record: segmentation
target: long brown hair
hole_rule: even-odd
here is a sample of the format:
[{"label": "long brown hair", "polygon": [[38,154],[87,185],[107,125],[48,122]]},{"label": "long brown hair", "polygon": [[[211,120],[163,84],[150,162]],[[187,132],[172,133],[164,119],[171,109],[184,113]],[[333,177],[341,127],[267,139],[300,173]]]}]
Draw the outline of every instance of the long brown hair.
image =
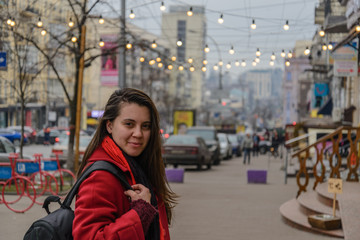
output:
[{"label": "long brown hair", "polygon": [[139,163],[147,175],[152,185],[165,204],[169,224],[171,223],[172,215],[172,210],[176,203],[177,196],[171,189],[167,181],[165,173],[165,168],[162,157],[161,150],[160,120],[158,112],[155,105],[149,96],[140,90],[131,88],[123,88],[125,89],[116,90],[110,97],[105,107],[105,109],[95,133],[84,154],[83,159],[77,174],[79,175],[87,164],[90,157],[98,146],[100,145],[105,137],[109,135],[106,126],[107,120],[112,121],[121,113],[121,107],[123,103],[135,103],[141,106],[145,106],[149,109],[151,118],[151,132],[149,142],[139,158],[143,160]]}]

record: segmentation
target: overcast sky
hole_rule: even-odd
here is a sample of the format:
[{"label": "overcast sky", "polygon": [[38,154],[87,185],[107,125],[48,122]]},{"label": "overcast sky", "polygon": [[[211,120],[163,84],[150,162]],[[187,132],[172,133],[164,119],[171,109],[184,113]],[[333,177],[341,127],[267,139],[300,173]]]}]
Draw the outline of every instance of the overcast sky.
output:
[{"label": "overcast sky", "polygon": [[[219,47],[221,56],[225,65],[230,61],[233,67],[229,70],[231,75],[235,77],[244,70],[269,68],[270,57],[274,51],[276,56],[275,67],[284,67],[284,59],[280,57],[280,52],[284,49],[287,54],[295,45],[296,40],[311,40],[316,30],[316,26],[314,23],[314,9],[319,0],[203,0],[192,1],[180,0],[165,0],[166,12],[168,11],[170,5],[183,5],[188,7],[198,5],[205,6],[205,12],[207,20],[207,37],[206,42],[212,50],[206,55],[209,62],[208,68],[212,68],[219,60],[219,54],[216,50],[215,41]],[[161,15],[160,6],[162,1],[146,0],[128,0],[126,3],[126,9],[127,21],[139,26],[155,34],[161,35]],[[251,63],[255,59],[257,48],[261,50],[260,63],[254,68]],[[245,68],[235,66],[235,59],[240,61],[244,59],[248,63]],[[132,20],[127,17],[132,8],[137,17]],[[286,32],[282,27],[288,20],[290,29]],[[120,1],[114,1],[114,9],[120,9]],[[224,24],[218,24],[218,18],[223,14]],[[253,18],[257,26],[255,30],[250,29]],[[231,56],[228,52],[232,45],[236,53]]]}]

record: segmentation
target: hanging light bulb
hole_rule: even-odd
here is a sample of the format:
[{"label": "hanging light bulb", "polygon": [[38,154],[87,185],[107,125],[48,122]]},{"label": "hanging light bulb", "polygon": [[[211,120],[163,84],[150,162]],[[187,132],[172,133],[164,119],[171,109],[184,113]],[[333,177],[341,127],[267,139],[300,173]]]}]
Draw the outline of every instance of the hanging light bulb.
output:
[{"label": "hanging light bulb", "polygon": [[188,12],[187,10],[187,16],[191,17],[192,15],[193,17],[193,10],[192,12],[193,8],[191,6]]},{"label": "hanging light bulb", "polygon": [[39,28],[43,26],[43,21],[42,23],[40,16],[37,23],[37,25]]},{"label": "hanging light bulb", "polygon": [[173,69],[173,65],[169,64],[168,67],[169,70],[172,70]]},{"label": "hanging light bulb", "polygon": [[269,63],[270,66],[274,66],[274,61],[272,59]]},{"label": "hanging light bulb", "polygon": [[176,56],[172,56],[171,59],[172,61],[176,61]]},{"label": "hanging light bulb", "polygon": [[285,24],[284,24],[283,28],[285,31],[289,30],[288,20],[287,19]]},{"label": "hanging light bulb", "polygon": [[310,54],[310,50],[309,47],[306,47],[305,51],[304,49],[304,53],[305,55],[309,55]]},{"label": "hanging light bulb", "polygon": [[259,57],[261,54],[260,50],[258,49],[260,48],[257,48],[256,55],[257,56]]},{"label": "hanging light bulb", "polygon": [[319,32],[319,34],[322,38],[323,37],[325,36],[325,32],[322,26]]},{"label": "hanging light bulb", "polygon": [[223,15],[222,13],[218,19],[218,23],[220,24],[223,24],[224,22]]},{"label": "hanging light bulb", "polygon": [[103,19],[102,15],[100,15],[99,20],[99,24],[104,24],[105,20]]},{"label": "hanging light bulb", "polygon": [[259,63],[260,62],[260,58],[258,57],[256,57],[255,60],[256,63]]},{"label": "hanging light bulb", "polygon": [[132,48],[132,44],[128,41],[127,40],[126,49],[131,49]]},{"label": "hanging light bulb", "polygon": [[293,55],[291,51],[289,51],[287,55],[289,57],[287,58],[292,58]]},{"label": "hanging light bulb", "polygon": [[155,49],[157,46],[156,41],[154,39],[153,42],[151,45],[151,47]]},{"label": "hanging light bulb", "polygon": [[229,62],[226,66],[227,69],[231,69],[231,63]]},{"label": "hanging light bulb", "polygon": [[159,57],[157,57],[156,60],[157,62],[161,62],[161,58]]},{"label": "hanging light bulb", "polygon": [[70,18],[68,24],[69,27],[73,27],[74,25],[74,21],[73,23],[72,18]]},{"label": "hanging light bulb", "polygon": [[210,52],[210,49],[206,43],[204,50],[206,53]]},{"label": "hanging light bulb", "polygon": [[11,27],[14,27],[16,24],[15,20],[16,19],[12,18],[10,24]]},{"label": "hanging light bulb", "polygon": [[153,59],[151,59],[149,62],[150,65],[153,65],[157,62]]},{"label": "hanging light bulb", "polygon": [[280,56],[284,58],[286,55],[284,49],[283,49],[280,55],[282,55]]},{"label": "hanging light bulb", "polygon": [[10,25],[11,25],[12,20],[11,17],[7,19],[7,24]]},{"label": "hanging light bulb", "polygon": [[239,60],[236,60],[235,62],[235,66],[238,66],[236,67],[240,66],[240,64]]},{"label": "hanging light bulb", "polygon": [[71,40],[73,43],[77,42],[77,37],[73,35],[72,34]]},{"label": "hanging light bulb", "polygon": [[332,50],[333,49],[333,45],[329,43],[327,47],[328,47],[328,50]]},{"label": "hanging light bulb", "polygon": [[241,65],[243,67],[247,66],[246,65],[246,61],[244,60],[242,60]]},{"label": "hanging light bulb", "polygon": [[254,31],[256,28],[256,26],[254,18],[252,21],[251,27]]},{"label": "hanging light bulb", "polygon": [[355,28],[356,32],[360,32],[360,24],[358,20],[356,27]]},{"label": "hanging light bulb", "polygon": [[276,58],[275,53],[274,55],[274,51],[271,56],[271,60],[273,60],[273,62]]},{"label": "hanging light bulb", "polygon": [[134,13],[132,9],[130,11],[129,17],[130,19],[134,19],[136,15]]},{"label": "hanging light bulb", "polygon": [[255,60],[254,61],[253,59],[252,66],[256,66],[257,64]]},{"label": "hanging light bulb", "polygon": [[105,44],[103,40],[101,39],[103,38],[100,38],[99,45],[101,47],[103,47]]},{"label": "hanging light bulb", "polygon": [[208,63],[208,62],[205,58],[203,61],[203,65],[207,65]]},{"label": "hanging light bulb", "polygon": [[325,51],[327,50],[327,45],[324,43],[322,46],[322,50]]},{"label": "hanging light bulb", "polygon": [[191,63],[189,64],[193,63],[193,60],[190,56],[188,59],[188,63]]},{"label": "hanging light bulb", "polygon": [[206,66],[202,66],[201,70],[204,72],[206,72],[207,69]]},{"label": "hanging light bulb", "polygon": [[219,68],[218,65],[214,65],[213,69],[216,71],[218,71]]},{"label": "hanging light bulb", "polygon": [[183,43],[181,39],[178,39],[177,44],[178,47],[182,46]]},{"label": "hanging light bulb", "polygon": [[163,67],[163,63],[159,62],[158,65],[159,68],[162,68]]},{"label": "hanging light bulb", "polygon": [[145,58],[144,57],[140,57],[139,60],[140,62],[144,62],[145,60]]},{"label": "hanging light bulb", "polygon": [[192,72],[196,71],[195,70],[195,67],[194,66],[190,66],[189,70]]},{"label": "hanging light bulb", "polygon": [[47,32],[44,28],[42,31],[41,29],[41,35],[44,36],[48,33]]},{"label": "hanging light bulb", "polygon": [[221,59],[218,64],[219,66],[223,66],[223,61]]},{"label": "hanging light bulb", "polygon": [[286,59],[285,64],[288,68],[290,66],[290,62],[291,61],[287,60]]},{"label": "hanging light bulb", "polygon": [[181,64],[178,68],[179,71],[183,71],[184,69],[184,68]]},{"label": "hanging light bulb", "polygon": [[166,9],[165,4],[164,6],[164,2],[161,2],[160,10],[163,11],[167,10]]},{"label": "hanging light bulb", "polygon": [[232,45],[229,51],[229,54],[233,55],[235,53],[234,48]]}]

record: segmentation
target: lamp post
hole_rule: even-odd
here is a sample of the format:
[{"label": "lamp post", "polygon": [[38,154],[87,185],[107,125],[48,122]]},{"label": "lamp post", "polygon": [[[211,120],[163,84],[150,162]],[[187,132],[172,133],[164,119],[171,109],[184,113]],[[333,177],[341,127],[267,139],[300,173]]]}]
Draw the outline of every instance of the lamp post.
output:
[{"label": "lamp post", "polygon": [[[216,47],[218,53],[219,61],[222,60],[221,53],[219,47],[217,43],[214,39],[214,38],[209,35],[206,36],[209,37],[209,40],[210,38]],[[219,65],[219,90],[222,90],[223,89],[222,82],[222,65]]]},{"label": "lamp post", "polygon": [[126,28],[125,17],[125,0],[121,0],[121,11],[120,22],[121,26],[120,33],[120,38],[119,57],[118,78],[118,82],[119,88],[125,88],[126,86],[126,50],[125,52],[126,37],[125,26]]}]

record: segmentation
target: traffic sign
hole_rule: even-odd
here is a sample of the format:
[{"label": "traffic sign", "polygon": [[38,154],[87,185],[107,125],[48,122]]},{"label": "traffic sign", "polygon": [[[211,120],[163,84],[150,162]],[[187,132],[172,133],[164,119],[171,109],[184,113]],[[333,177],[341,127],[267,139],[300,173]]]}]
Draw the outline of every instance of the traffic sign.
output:
[{"label": "traffic sign", "polygon": [[0,52],[0,68],[6,68],[7,66],[7,53],[5,52]]}]

